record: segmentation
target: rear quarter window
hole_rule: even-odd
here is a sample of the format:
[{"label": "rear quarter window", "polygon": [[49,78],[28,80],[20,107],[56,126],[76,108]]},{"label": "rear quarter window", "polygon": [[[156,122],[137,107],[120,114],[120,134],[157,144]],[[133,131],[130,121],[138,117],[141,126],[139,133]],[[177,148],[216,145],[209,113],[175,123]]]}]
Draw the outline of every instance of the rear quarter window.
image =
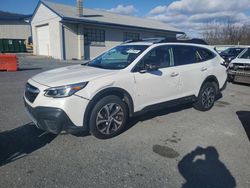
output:
[{"label": "rear quarter window", "polygon": [[217,56],[214,54],[216,53],[214,53],[211,51],[207,49],[203,48],[197,47],[197,50],[200,55],[202,63],[203,61],[207,61],[212,59]]}]

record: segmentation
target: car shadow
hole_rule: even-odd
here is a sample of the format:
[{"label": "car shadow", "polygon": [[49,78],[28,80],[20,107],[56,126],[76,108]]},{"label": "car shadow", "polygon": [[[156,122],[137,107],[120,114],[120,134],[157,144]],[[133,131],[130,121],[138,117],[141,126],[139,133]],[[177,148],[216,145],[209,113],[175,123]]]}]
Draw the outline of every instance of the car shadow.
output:
[{"label": "car shadow", "polygon": [[237,111],[236,113],[244,128],[250,142],[250,111]]},{"label": "car shadow", "polygon": [[[86,131],[81,131],[77,132],[73,133],[75,132],[71,133],[65,133],[66,135],[70,134],[76,137],[86,137],[91,135],[89,131],[88,130]],[[59,134],[62,135],[62,134],[63,133]]]},{"label": "car shadow", "polygon": [[[129,120],[125,128],[118,136],[129,130],[131,128],[140,122],[146,121],[153,118],[160,116],[162,116],[167,115],[167,114],[176,112],[190,108],[194,107],[193,106],[192,104],[187,104],[183,105],[177,106],[171,108],[167,108],[156,110],[149,111],[131,118]],[[82,132],[75,133],[71,133],[71,135],[78,137],[84,137],[92,135],[88,132],[90,131],[80,131]]]},{"label": "car shadow", "polygon": [[52,141],[52,140],[56,138],[56,135],[47,133],[44,131],[37,129],[34,124],[30,123],[14,129],[8,131],[0,132],[0,167],[5,165],[9,163],[24,157],[33,152],[41,148]]},{"label": "car shadow", "polygon": [[[162,108],[160,109],[148,111],[149,112],[144,113],[130,119],[129,124],[127,130],[132,127],[139,122],[144,121],[160,116],[162,116],[173,113],[188,109],[193,108],[193,103],[184,103],[186,104],[182,104],[175,106]],[[224,96],[220,93],[216,96],[215,101],[216,102],[222,98]]]},{"label": "car shadow", "polygon": [[236,181],[235,179],[225,165],[221,162],[219,158],[219,154],[215,147],[209,146],[211,147],[204,148],[198,147],[193,151],[184,156],[178,164],[178,169],[181,175],[185,178],[186,182],[182,186],[182,188],[221,188],[223,187],[228,188],[232,188],[236,187]]},{"label": "car shadow", "polygon": [[[193,103],[185,103],[187,104],[183,104],[175,106],[162,108],[155,110],[151,110],[144,113],[142,113],[129,119],[129,120],[125,128],[118,136],[129,130],[131,128],[140,122],[146,121],[160,116],[165,116],[165,115],[177,112],[188,109],[193,108]],[[71,135],[78,137],[83,137],[91,135],[88,131],[83,131],[85,132],[74,133]],[[222,94],[218,94],[216,97],[215,101],[217,101],[223,97],[223,95]]]},{"label": "car shadow", "polygon": [[177,112],[191,108],[193,108],[193,104],[191,103],[189,104],[185,104],[172,107],[149,111],[139,115],[131,118],[128,123],[125,130],[123,132],[127,131],[128,130],[140,122],[146,121],[160,116],[165,116],[165,115]]}]

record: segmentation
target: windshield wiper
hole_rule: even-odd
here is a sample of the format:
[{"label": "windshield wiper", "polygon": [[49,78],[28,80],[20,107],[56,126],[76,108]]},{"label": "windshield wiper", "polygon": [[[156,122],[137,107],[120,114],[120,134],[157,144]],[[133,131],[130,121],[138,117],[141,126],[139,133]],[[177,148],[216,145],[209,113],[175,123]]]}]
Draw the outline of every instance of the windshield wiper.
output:
[{"label": "windshield wiper", "polygon": [[104,69],[105,68],[101,65],[93,64],[88,64],[90,63],[86,64],[86,66],[95,67],[96,68],[100,68]]},{"label": "windshield wiper", "polygon": [[81,65],[85,66],[89,64],[91,62],[89,61],[86,62],[81,64]]}]

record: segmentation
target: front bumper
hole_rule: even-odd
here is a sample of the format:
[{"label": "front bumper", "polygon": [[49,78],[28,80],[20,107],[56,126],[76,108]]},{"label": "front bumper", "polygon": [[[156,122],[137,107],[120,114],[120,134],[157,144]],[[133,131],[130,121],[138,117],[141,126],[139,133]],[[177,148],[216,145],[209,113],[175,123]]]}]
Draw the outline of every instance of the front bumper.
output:
[{"label": "front bumper", "polygon": [[233,80],[235,82],[241,83],[250,84],[250,71],[246,71],[230,70],[229,68],[228,72],[228,76],[230,81]]},{"label": "front bumper", "polygon": [[63,131],[70,133],[76,133],[74,132],[84,131],[84,127],[78,127],[74,124],[63,110],[59,108],[49,107],[37,107],[33,108],[24,100],[26,112],[39,129],[45,130],[52,133],[57,134],[58,134]]}]

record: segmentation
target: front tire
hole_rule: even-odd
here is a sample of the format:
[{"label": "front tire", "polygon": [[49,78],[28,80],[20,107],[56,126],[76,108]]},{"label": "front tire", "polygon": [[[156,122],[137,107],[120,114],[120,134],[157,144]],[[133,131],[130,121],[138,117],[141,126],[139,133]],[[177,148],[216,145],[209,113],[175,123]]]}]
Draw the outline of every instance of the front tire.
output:
[{"label": "front tire", "polygon": [[215,100],[216,96],[216,89],[214,84],[209,82],[206,82],[202,87],[199,94],[197,102],[194,104],[194,108],[200,111],[207,111],[211,109],[214,105]]},{"label": "front tire", "polygon": [[106,96],[97,102],[93,109],[91,114],[89,124],[90,122],[90,133],[96,137],[96,138],[103,139],[108,139],[116,136],[120,134],[124,129],[126,125],[128,117],[128,112],[126,104],[118,97],[116,96]]},{"label": "front tire", "polygon": [[228,82],[234,83],[235,76],[233,75],[228,75]]}]

